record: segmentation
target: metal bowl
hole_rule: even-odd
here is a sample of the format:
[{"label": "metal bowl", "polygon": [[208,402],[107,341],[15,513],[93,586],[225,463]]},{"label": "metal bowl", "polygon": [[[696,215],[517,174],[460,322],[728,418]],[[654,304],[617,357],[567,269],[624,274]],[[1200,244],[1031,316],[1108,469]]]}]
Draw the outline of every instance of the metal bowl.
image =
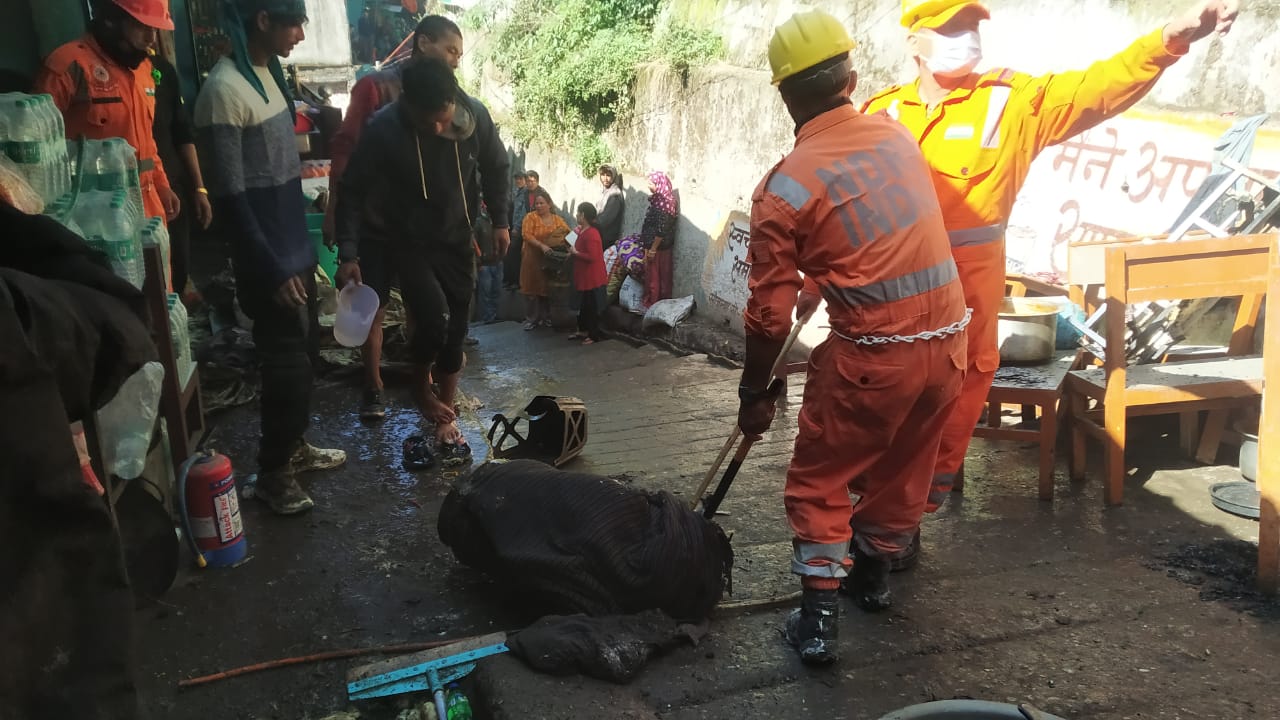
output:
[{"label": "metal bowl", "polygon": [[1055,349],[1059,309],[1057,305],[1032,298],[1016,297],[1006,297],[1002,303],[998,317],[998,339],[1001,362],[1005,364],[1043,364],[1053,359]]}]

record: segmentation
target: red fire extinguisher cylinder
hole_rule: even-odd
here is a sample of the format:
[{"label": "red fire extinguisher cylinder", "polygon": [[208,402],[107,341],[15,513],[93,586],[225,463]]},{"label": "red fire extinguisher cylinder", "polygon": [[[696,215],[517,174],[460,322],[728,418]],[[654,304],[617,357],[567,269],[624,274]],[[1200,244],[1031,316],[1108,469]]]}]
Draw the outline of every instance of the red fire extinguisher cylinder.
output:
[{"label": "red fire extinguisher cylinder", "polygon": [[184,464],[180,473],[179,490],[183,527],[199,566],[228,567],[240,562],[247,556],[247,543],[240,511],[233,467],[228,457],[216,453],[201,454],[192,457]]}]

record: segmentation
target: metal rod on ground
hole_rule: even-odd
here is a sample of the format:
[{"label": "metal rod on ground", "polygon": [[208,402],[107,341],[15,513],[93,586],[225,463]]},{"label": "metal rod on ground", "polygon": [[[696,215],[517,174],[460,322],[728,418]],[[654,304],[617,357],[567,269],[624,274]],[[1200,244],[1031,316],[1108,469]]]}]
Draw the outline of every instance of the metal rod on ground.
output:
[{"label": "metal rod on ground", "polygon": [[472,639],[479,636],[435,641],[333,651],[268,661],[195,678],[182,680],[177,684],[182,688],[203,685],[221,680],[267,670],[295,665],[334,660],[377,654],[405,654],[429,650]]},{"label": "metal rod on ground", "polygon": [[[696,509],[715,476],[734,445],[741,437],[741,431],[735,420],[733,430],[715,461],[702,480],[691,501],[691,509]],[[788,356],[804,327],[816,311],[815,307],[795,322],[790,333],[774,363],[770,377],[778,378],[771,383],[770,390],[776,387],[780,390],[784,383],[780,383],[779,373],[786,365]],[[730,472],[735,475],[751,446],[751,442],[743,441],[725,475],[730,485],[733,478]],[[716,501],[717,509],[729,487],[723,478],[716,491],[719,497]],[[703,514],[709,519],[714,515],[714,507],[711,512]]]},{"label": "metal rod on ground", "polygon": [[788,594],[759,599],[724,602],[719,603],[714,610],[715,617],[725,617],[748,614],[760,610],[772,609],[792,605],[801,599],[802,591],[796,591]]},{"label": "metal rod on ground", "polygon": [[[267,661],[199,677],[180,680],[177,685],[181,688],[200,686],[227,679],[290,666],[345,659],[370,655],[410,654],[478,639],[483,635],[443,640],[331,651]],[[722,602],[716,606],[716,615],[727,616],[747,614],[759,610],[776,608],[795,602],[801,595],[796,593],[754,600]]]}]

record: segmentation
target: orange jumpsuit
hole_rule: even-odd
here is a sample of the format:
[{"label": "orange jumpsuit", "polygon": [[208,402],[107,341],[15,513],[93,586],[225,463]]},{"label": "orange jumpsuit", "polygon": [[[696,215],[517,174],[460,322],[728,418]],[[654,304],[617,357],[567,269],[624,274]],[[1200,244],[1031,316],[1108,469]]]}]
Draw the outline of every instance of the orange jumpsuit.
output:
[{"label": "orange jumpsuit", "polygon": [[1004,295],[1006,269],[1004,232],[1017,195],[1036,156],[1047,147],[1062,142],[1126,110],[1149,91],[1162,72],[1179,58],[1165,48],[1162,30],[1156,30],[1110,59],[1099,61],[1087,69],[1035,77],[1003,68],[971,75],[930,113],[920,98],[916,84],[893,87],[872,97],[862,109],[868,113],[882,112],[901,122],[917,139],[932,170],[932,177],[968,305],[974,312],[968,331],[968,370],[962,394],[944,430],[928,511],[933,512],[946,498],[962,465],[972,433],[981,415],[999,360],[997,337],[998,310]]},{"label": "orange jumpsuit", "polygon": [[[893,557],[906,551],[924,511],[942,426],[960,389],[965,365],[964,303],[941,214],[928,177],[928,167],[910,135],[887,118],[864,115],[844,104],[809,121],[799,130],[794,150],[768,174],[752,195],[749,298],[744,316],[747,334],[777,340],[787,337],[801,284],[827,298],[832,335],[811,353],[794,454],[786,479],[785,506],[795,537],[794,572],[814,578],[839,578],[848,573],[850,536],[867,555]],[[936,339],[874,343],[870,337],[908,336],[954,326]],[[861,497],[854,508],[849,492]]]},{"label": "orange jumpsuit", "polygon": [[136,70],[129,70],[112,61],[92,36],[88,35],[61,46],[47,57],[35,81],[35,93],[49,93],[63,115],[68,139],[78,139],[83,136],[93,139],[122,138],[136,150],[145,215],[149,217],[166,217],[158,188],[169,189],[169,182],[162,165],[153,135],[155,108],[155,83],[150,62],[145,60]]}]

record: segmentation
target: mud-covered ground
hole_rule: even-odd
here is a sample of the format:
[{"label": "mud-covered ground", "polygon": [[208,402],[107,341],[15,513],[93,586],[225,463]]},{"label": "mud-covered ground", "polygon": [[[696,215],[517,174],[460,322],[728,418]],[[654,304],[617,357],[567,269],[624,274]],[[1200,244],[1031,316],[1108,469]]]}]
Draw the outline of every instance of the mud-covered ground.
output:
[{"label": "mud-covered ground", "polygon": [[[1104,510],[1097,472],[1079,486],[1059,472],[1053,503],[1036,500],[1036,449],[1016,442],[975,442],[967,468],[968,488],[925,522],[923,562],[912,572],[893,576],[897,605],[887,613],[869,616],[845,605],[841,621],[843,660],[834,670],[803,669],[778,637],[784,609],[719,618],[699,647],[675,651],[626,687],[532,674],[510,658],[483,663],[476,679],[476,704],[497,718],[873,718],[915,702],[958,697],[1032,703],[1063,718],[1223,718],[1272,716],[1274,668],[1280,664],[1275,602],[1251,594],[1256,523],[1221,513],[1209,503],[1208,485],[1239,478],[1234,467],[1201,467],[1178,461],[1176,422],[1135,424],[1124,507]],[[136,615],[141,689],[152,718],[181,718],[395,718],[402,710],[393,703],[347,703],[344,675],[363,659],[300,665],[178,691],[178,680],[266,660],[333,650],[464,636],[518,626],[518,599],[501,598],[484,579],[456,565],[435,534],[435,516],[451,479],[438,473],[409,474],[400,468],[400,440],[417,426],[403,389],[390,392],[391,416],[383,426],[362,426],[356,417],[357,387],[332,383],[318,388],[312,442],[349,450],[348,467],[307,479],[317,509],[303,518],[275,518],[249,500],[244,509],[252,559],[238,569],[185,571],[170,594]],[[546,390],[581,397],[590,411],[590,440],[574,467],[689,496],[730,430],[736,406],[736,371],[696,357],[611,340],[585,349],[550,331],[524,332],[512,322],[481,328],[462,387],[485,407],[464,419],[473,448],[484,448],[480,424]],[[718,518],[735,544],[734,600],[769,598],[795,590],[788,568],[791,541],[780,498],[802,383],[798,377],[773,429],[752,451]],[[240,473],[253,472],[257,408],[248,405],[219,418],[210,445],[232,456]]]}]

